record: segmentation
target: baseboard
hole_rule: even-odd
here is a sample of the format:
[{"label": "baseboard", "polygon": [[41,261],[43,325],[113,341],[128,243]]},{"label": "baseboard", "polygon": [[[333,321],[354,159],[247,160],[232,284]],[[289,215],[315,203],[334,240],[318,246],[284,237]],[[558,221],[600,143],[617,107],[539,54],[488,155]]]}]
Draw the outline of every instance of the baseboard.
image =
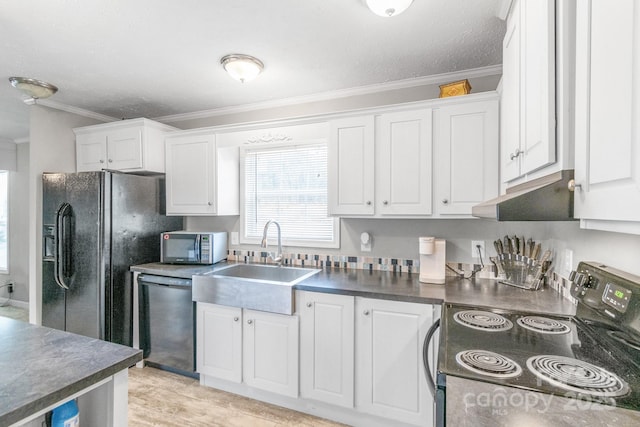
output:
[{"label": "baseboard", "polygon": [[24,301],[14,300],[10,300],[9,303],[9,305],[24,309],[28,310],[29,308],[29,303]]}]

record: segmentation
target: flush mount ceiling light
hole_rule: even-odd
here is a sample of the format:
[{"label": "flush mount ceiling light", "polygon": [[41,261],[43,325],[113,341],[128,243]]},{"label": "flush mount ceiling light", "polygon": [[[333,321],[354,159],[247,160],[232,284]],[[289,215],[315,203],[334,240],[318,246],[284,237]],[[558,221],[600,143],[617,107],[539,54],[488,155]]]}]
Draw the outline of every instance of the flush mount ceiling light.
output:
[{"label": "flush mount ceiling light", "polygon": [[251,81],[260,74],[264,67],[264,64],[258,59],[249,55],[239,54],[230,54],[221,58],[221,63],[225,70],[235,79],[243,83]]},{"label": "flush mount ceiling light", "polygon": [[57,87],[49,83],[34,79],[21,77],[10,77],[9,80],[12,85],[34,99],[42,99],[47,98],[56,93],[58,89]]},{"label": "flush mount ceiling light", "polygon": [[390,17],[398,15],[404,11],[412,4],[413,0],[366,0],[366,3],[370,10],[377,15],[384,17]]}]

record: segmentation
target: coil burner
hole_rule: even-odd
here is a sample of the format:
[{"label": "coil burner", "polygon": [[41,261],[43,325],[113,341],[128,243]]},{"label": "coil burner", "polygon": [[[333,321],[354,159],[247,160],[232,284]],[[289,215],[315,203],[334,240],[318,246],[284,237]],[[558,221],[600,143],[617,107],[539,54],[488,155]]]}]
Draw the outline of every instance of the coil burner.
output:
[{"label": "coil burner", "polygon": [[570,332],[570,327],[566,324],[557,320],[539,316],[525,316],[517,319],[517,324],[522,327],[529,330],[545,334],[564,334]]},{"label": "coil burner", "polygon": [[510,378],[518,376],[522,373],[522,369],[517,363],[510,359],[497,353],[483,350],[468,350],[457,353],[456,360],[460,365],[469,370],[476,373],[497,378]]},{"label": "coil burner", "polygon": [[602,397],[615,397],[625,395],[630,391],[628,385],[616,375],[589,363],[568,357],[548,355],[531,356],[527,361],[527,366],[529,370],[541,379],[559,388],[588,395]]},{"label": "coil burner", "polygon": [[486,311],[472,310],[465,311],[460,311],[454,314],[454,320],[463,325],[475,329],[492,332],[506,331],[513,327],[513,323],[506,318],[498,314]]}]

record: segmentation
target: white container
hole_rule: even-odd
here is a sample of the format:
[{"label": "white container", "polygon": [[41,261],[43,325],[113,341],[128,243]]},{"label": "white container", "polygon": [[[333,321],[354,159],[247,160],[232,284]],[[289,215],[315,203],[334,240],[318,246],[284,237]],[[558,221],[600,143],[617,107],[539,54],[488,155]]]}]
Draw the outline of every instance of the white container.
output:
[{"label": "white container", "polygon": [[442,239],[438,239],[431,237],[419,238],[420,268],[419,281],[425,283],[444,284],[446,272],[446,240]]}]

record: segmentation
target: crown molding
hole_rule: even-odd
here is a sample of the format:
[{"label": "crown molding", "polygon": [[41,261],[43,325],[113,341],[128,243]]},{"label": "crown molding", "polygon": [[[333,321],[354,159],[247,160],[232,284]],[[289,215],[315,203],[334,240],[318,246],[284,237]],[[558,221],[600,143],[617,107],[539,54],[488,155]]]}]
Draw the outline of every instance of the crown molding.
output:
[{"label": "crown molding", "polygon": [[40,105],[74,114],[81,116],[98,120],[105,122],[119,121],[119,119],[105,115],[97,113],[84,109],[53,101],[46,99],[35,99],[31,98],[24,101],[29,105]]},{"label": "crown molding", "polygon": [[272,108],[282,107],[349,97],[422,86],[437,84],[453,80],[484,77],[492,75],[502,74],[502,64],[435,75],[351,88],[325,92],[315,94],[241,105],[194,112],[157,117],[152,119],[164,123],[168,123],[219,116]]},{"label": "crown molding", "polygon": [[503,21],[507,19],[511,6],[513,0],[501,0],[498,4],[496,12],[496,16]]}]

